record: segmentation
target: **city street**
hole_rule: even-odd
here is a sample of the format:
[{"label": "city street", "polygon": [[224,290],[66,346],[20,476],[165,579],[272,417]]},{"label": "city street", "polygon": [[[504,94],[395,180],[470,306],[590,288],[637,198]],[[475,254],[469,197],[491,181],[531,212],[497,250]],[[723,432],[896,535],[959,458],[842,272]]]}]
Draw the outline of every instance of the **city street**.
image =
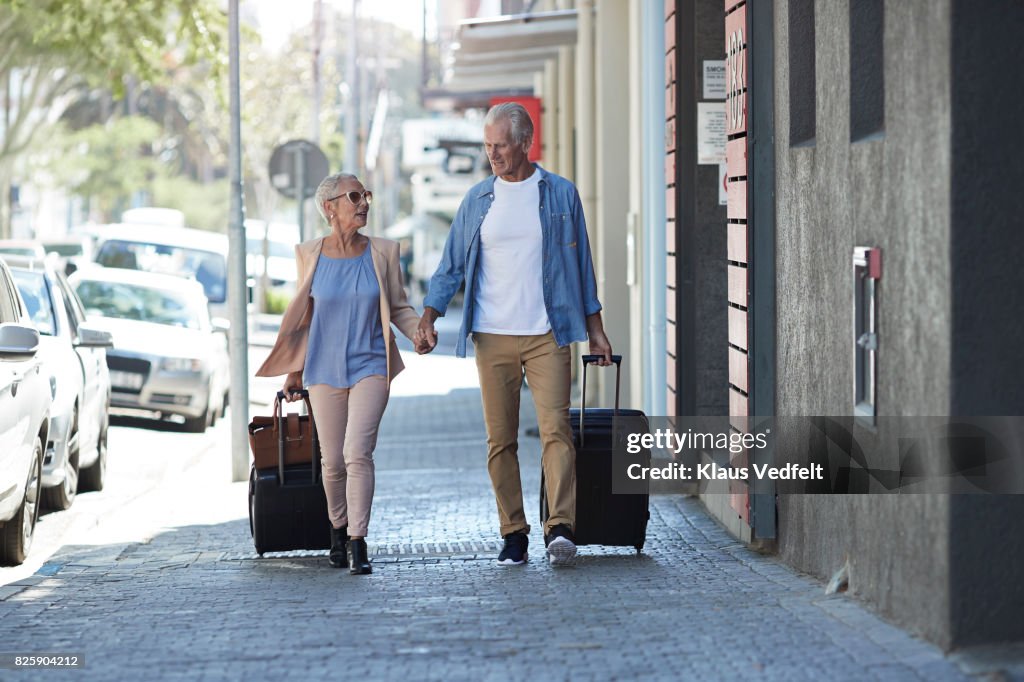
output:
[{"label": "city street", "polygon": [[[106,491],[81,496],[69,512],[44,516],[30,561],[23,568],[0,569],[0,654],[76,654],[82,664],[73,679],[323,679],[340,676],[367,679],[780,679],[906,679],[955,680],[1000,669],[986,659],[962,655],[945,658],[940,650],[882,621],[848,595],[825,597],[823,584],[738,544],[691,497],[653,495],[647,544],[641,557],[623,549],[583,547],[575,567],[557,570],[545,563],[540,525],[532,527],[529,564],[510,568],[494,565],[500,543],[484,461],[484,434],[474,361],[443,355],[420,357],[405,353],[409,369],[396,381],[376,452],[377,484],[370,538],[374,574],[365,578],[330,568],[324,551],[256,556],[250,539],[246,509],[247,483],[228,483],[229,419],[202,436],[139,428],[133,421],[111,432],[111,484]],[[539,442],[523,435],[520,449],[529,519],[536,522]],[[534,424],[529,396],[524,394],[521,432]],[[270,379],[254,382],[253,398],[273,395]],[[250,359],[257,362],[268,349],[254,347]],[[1,678],[40,677],[36,671]]]}]

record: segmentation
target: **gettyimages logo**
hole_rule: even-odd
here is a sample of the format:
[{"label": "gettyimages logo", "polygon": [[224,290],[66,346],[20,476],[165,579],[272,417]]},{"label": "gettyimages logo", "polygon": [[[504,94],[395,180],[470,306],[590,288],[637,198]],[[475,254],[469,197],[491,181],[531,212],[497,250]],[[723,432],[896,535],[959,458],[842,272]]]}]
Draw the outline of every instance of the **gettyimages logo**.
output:
[{"label": "gettyimages logo", "polygon": [[786,494],[948,493],[953,494],[1024,493],[1024,417],[951,418],[947,417],[881,417],[869,428],[852,417],[819,417],[815,416],[731,419],[727,417],[654,417],[637,424],[624,421],[616,426],[613,457],[613,491],[622,493],[641,492],[653,481],[678,483],[678,492],[706,491],[718,481],[747,483],[759,491]]}]

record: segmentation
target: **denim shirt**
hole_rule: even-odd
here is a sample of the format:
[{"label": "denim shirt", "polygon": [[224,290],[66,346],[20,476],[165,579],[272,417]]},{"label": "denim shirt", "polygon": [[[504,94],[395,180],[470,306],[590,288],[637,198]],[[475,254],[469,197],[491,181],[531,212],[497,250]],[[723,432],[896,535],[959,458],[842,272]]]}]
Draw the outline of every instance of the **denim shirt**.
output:
[{"label": "denim shirt", "polygon": [[[577,190],[571,182],[534,164],[535,172],[540,173],[538,209],[542,228],[542,253],[543,297],[555,342],[560,346],[587,339],[586,317],[600,311],[602,307],[597,298],[596,280],[582,206]],[[476,282],[480,251],[480,232],[483,221],[493,202],[495,177],[491,176],[471,188],[458,209],[446,242],[441,262],[431,279],[423,305],[433,308],[444,316],[449,302],[464,280],[466,284],[463,316],[456,352],[457,357],[466,357],[466,339],[473,326]]]}]

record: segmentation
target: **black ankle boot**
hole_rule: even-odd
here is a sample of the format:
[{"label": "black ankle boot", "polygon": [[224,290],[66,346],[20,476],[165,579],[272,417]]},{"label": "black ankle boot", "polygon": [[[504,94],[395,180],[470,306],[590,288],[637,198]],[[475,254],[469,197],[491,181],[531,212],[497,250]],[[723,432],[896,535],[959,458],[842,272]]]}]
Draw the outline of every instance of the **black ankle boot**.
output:
[{"label": "black ankle boot", "polygon": [[366,543],[364,539],[351,539],[348,543],[348,563],[351,574],[369,574],[373,572],[368,557],[368,551]]},{"label": "black ankle boot", "polygon": [[331,566],[337,568],[344,568],[348,566],[347,547],[349,540],[346,525],[339,529],[331,528],[331,546],[329,556],[329,561]]}]

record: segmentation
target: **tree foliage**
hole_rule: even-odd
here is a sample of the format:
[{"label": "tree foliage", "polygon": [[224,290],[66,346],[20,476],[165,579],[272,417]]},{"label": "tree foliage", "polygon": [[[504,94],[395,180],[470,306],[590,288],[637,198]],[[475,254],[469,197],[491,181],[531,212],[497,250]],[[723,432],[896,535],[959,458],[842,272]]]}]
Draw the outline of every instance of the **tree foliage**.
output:
[{"label": "tree foliage", "polygon": [[0,140],[0,236],[9,233],[10,212],[7,189],[14,178],[15,163],[58,118],[74,93],[90,87],[108,87],[117,96],[123,94],[129,76],[139,82],[164,79],[170,68],[178,64],[202,62],[216,81],[226,69],[226,19],[213,0],[0,0],[0,87],[6,90],[4,123]]},{"label": "tree foliage", "polygon": [[167,67],[177,63],[203,61],[220,70],[226,63],[225,18],[211,0],[0,0],[0,67],[0,72],[41,60],[88,78],[93,84],[109,86],[116,94],[122,92],[124,78],[129,75],[145,80],[161,78]]}]

